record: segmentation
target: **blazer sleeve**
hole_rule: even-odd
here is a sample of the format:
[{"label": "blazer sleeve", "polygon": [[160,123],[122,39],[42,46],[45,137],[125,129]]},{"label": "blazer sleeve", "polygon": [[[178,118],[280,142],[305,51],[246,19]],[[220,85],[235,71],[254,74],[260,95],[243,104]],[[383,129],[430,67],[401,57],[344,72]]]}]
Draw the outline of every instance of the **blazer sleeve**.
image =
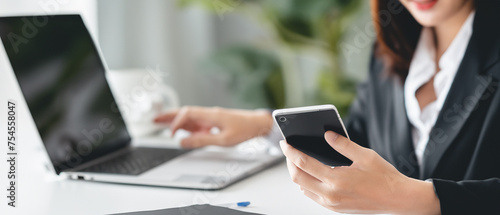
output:
[{"label": "blazer sleeve", "polygon": [[349,112],[349,115],[346,122],[346,129],[348,133],[351,140],[356,143],[364,147],[369,147],[369,143],[367,137],[367,133],[365,117],[366,111],[365,109],[366,107],[367,94],[368,82],[360,84],[357,88],[357,96],[351,105]]},{"label": "blazer sleeve", "polygon": [[[370,59],[369,70],[369,75],[368,80],[358,85],[356,93],[356,97],[354,101],[353,101],[349,110],[349,115],[347,118],[345,126],[351,140],[356,143],[364,147],[370,147],[368,139],[368,134],[366,118],[367,110],[366,110],[369,97],[369,91],[371,83],[376,75],[372,74],[376,69],[377,60],[373,52]],[[375,50],[375,46],[374,44],[373,50]]]},{"label": "blazer sleeve", "polygon": [[500,214],[500,179],[496,178],[483,180],[457,181],[459,182],[439,179],[432,179],[436,194],[440,201],[441,210],[441,214],[445,215],[454,214]]}]

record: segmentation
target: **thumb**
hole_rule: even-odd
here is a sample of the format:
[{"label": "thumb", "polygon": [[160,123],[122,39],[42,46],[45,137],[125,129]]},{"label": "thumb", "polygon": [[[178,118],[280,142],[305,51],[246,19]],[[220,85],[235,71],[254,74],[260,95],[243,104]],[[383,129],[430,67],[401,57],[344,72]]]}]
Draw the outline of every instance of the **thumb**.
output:
[{"label": "thumb", "polygon": [[359,159],[364,157],[364,153],[365,154],[367,149],[351,141],[343,136],[336,133],[332,131],[327,131],[324,136],[326,141],[328,142],[330,146],[341,154],[348,158],[354,162]]},{"label": "thumb", "polygon": [[205,134],[196,134],[189,137],[185,138],[181,141],[181,146],[184,148],[198,148],[210,145],[224,145],[224,140],[220,134],[216,134],[216,135],[208,133],[203,133]]}]

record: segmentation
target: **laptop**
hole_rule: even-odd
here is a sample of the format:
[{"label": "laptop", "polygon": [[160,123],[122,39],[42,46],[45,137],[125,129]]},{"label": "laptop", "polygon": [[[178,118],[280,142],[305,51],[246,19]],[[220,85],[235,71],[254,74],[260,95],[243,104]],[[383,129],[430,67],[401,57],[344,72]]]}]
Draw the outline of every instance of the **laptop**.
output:
[{"label": "laptop", "polygon": [[235,147],[229,148],[209,147],[193,150],[187,150],[171,147],[142,147],[132,139],[106,78],[106,68],[98,48],[88,31],[80,15],[52,15],[48,16],[28,16],[0,17],[0,37],[11,67],[16,77],[51,163],[50,168],[57,174],[70,179],[79,180],[198,189],[220,189],[270,166],[283,159],[283,155],[272,147],[262,147],[258,144],[246,143],[246,147]]}]

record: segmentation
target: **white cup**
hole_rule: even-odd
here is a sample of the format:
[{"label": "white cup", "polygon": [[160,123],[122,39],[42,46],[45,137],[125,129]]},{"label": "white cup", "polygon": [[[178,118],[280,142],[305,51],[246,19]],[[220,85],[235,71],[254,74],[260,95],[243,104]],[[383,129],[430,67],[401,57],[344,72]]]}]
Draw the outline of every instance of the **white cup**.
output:
[{"label": "white cup", "polygon": [[164,83],[164,75],[157,69],[128,69],[126,70],[114,70],[108,71],[107,75],[108,81],[115,97],[117,104],[130,132],[133,137],[145,137],[150,136],[164,128],[163,126],[155,124],[153,121],[156,116],[169,110],[179,107],[179,99],[174,89]]}]

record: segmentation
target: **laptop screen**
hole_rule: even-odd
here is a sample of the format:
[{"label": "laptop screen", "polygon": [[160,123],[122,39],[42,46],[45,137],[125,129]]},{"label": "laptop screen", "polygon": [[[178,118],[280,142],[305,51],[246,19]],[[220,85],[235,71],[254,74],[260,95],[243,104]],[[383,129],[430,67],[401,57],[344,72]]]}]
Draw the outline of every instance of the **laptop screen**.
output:
[{"label": "laptop screen", "polygon": [[57,174],[64,170],[72,168],[126,146],[130,143],[130,137],[105,77],[105,69],[91,37],[79,15],[56,15],[52,16],[0,17],[0,36],[11,64],[38,130]]}]

